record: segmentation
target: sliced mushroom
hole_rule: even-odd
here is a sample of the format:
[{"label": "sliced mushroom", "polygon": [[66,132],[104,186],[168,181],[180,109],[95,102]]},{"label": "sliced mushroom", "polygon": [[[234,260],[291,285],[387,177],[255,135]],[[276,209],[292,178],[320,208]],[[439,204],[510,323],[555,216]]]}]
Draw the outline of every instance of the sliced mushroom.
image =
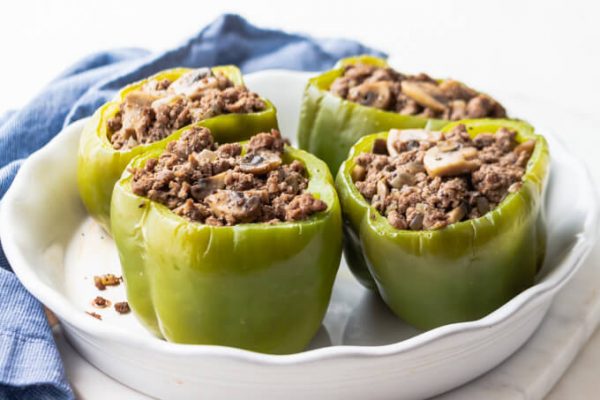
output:
[{"label": "sliced mushroom", "polygon": [[418,173],[424,172],[426,171],[424,166],[422,163],[418,162],[414,161],[416,162],[410,162],[402,166],[402,170],[406,173],[410,174],[414,176]]},{"label": "sliced mushroom", "polygon": [[194,153],[192,154],[196,154],[196,159],[198,160],[202,160],[213,161],[217,159],[217,155],[215,151],[212,151],[207,149],[203,149],[200,153]]},{"label": "sliced mushroom", "polygon": [[241,161],[239,166],[241,172],[254,174],[265,174],[279,167],[282,163],[281,157],[276,153],[269,151],[259,151],[259,152],[246,155]]},{"label": "sliced mushroom", "polygon": [[409,173],[403,172],[394,172],[388,179],[390,186],[394,188],[399,189],[406,185],[414,185],[415,179],[413,175]]},{"label": "sliced mushroom", "polygon": [[421,82],[404,80],[401,84],[402,92],[423,106],[442,113],[446,108],[447,99],[443,92],[436,84],[429,82]]},{"label": "sliced mushroom", "polygon": [[448,224],[452,224],[460,221],[464,218],[468,211],[466,206],[464,203],[459,206],[453,209],[449,212],[447,214],[447,218]]},{"label": "sliced mushroom", "polygon": [[395,111],[403,115],[416,115],[420,113],[422,108],[418,103],[411,98],[400,92],[396,97],[396,102]]},{"label": "sliced mushroom", "polygon": [[[176,94],[184,95],[193,99],[200,96],[205,90],[209,89],[218,88],[219,83],[217,78],[212,73],[209,69],[200,69],[182,75],[180,78],[173,82],[169,88],[170,92]],[[208,70],[208,72],[204,71]]]},{"label": "sliced mushroom", "polygon": [[127,139],[127,147],[131,148],[136,146],[140,143],[141,135],[139,131],[143,130],[144,122],[145,118],[144,109],[133,105],[125,105],[123,109],[122,125],[121,128],[123,138]]},{"label": "sliced mushroom", "polygon": [[133,91],[126,95],[123,101],[122,108],[121,130],[126,132],[125,137],[129,139],[133,137],[136,143],[134,144],[128,141],[128,146],[135,147],[141,139],[138,135],[138,131],[142,130],[146,120],[145,108],[150,106],[157,98],[156,96],[142,91]]},{"label": "sliced mushroom", "polygon": [[447,141],[442,141],[438,142],[437,147],[443,152],[449,152],[457,150],[460,146],[461,145],[457,142],[453,140],[445,140]]},{"label": "sliced mushroom", "polygon": [[366,170],[363,166],[359,165],[355,165],[352,170],[351,173],[351,177],[353,181],[354,182],[361,181],[365,179],[367,171]]},{"label": "sliced mushroom", "polygon": [[524,152],[530,155],[533,151],[537,142],[534,140],[528,140],[528,141],[521,143],[514,148],[514,153],[518,154],[522,152]]},{"label": "sliced mushroom", "polygon": [[366,82],[349,90],[348,99],[363,105],[374,107],[382,109],[386,109],[390,104],[392,98],[391,93],[390,82],[382,81],[377,82]]},{"label": "sliced mushroom", "polygon": [[473,97],[477,95],[477,92],[460,82],[452,79],[448,79],[443,81],[439,85],[439,89],[448,97],[453,99],[468,100]]},{"label": "sliced mushroom", "polygon": [[158,99],[158,97],[149,93],[140,90],[136,90],[129,93],[124,98],[123,102],[125,106],[142,107],[146,107],[150,106],[154,101]]},{"label": "sliced mushroom", "polygon": [[222,189],[226,186],[225,182],[228,172],[226,171],[210,177],[200,179],[197,183],[191,186],[190,191],[191,195],[195,200],[200,201],[214,192],[218,190]]},{"label": "sliced mushroom", "polygon": [[261,202],[259,195],[248,194],[241,192],[229,190],[218,190],[218,191],[206,197],[205,201],[208,205],[216,217],[226,220],[229,224],[249,222],[253,221],[260,213],[260,209]]},{"label": "sliced mushroom", "polygon": [[508,191],[510,193],[515,193],[519,191],[522,187],[522,182],[515,182],[509,186]]},{"label": "sliced mushroom", "polygon": [[196,167],[202,164],[216,160],[217,156],[216,152],[206,149],[204,149],[199,153],[194,152],[188,156],[188,161],[193,165],[191,166]]},{"label": "sliced mushroom", "polygon": [[377,182],[376,188],[377,186],[377,195],[382,202],[389,193],[389,189],[385,180],[386,179],[382,179]]},{"label": "sliced mushroom", "polygon": [[157,109],[161,106],[164,105],[168,105],[176,102],[181,96],[179,95],[170,95],[162,97],[161,97],[152,102],[151,106],[153,109]]},{"label": "sliced mushroom", "polygon": [[454,176],[474,171],[480,166],[480,162],[477,158],[477,149],[470,147],[459,147],[451,151],[443,151],[440,147],[436,146],[429,149],[424,156],[424,164],[428,174],[433,177],[438,176]]},{"label": "sliced mushroom", "polygon": [[406,130],[390,129],[387,139],[387,149],[390,156],[394,156],[399,154],[398,150],[399,144],[404,143],[427,141],[438,141],[441,137],[441,133],[436,131],[430,131],[422,129],[404,129]]},{"label": "sliced mushroom", "polygon": [[191,86],[205,78],[212,76],[212,71],[208,68],[204,67],[193,70],[182,75],[169,86],[169,91],[176,93],[181,93]]}]

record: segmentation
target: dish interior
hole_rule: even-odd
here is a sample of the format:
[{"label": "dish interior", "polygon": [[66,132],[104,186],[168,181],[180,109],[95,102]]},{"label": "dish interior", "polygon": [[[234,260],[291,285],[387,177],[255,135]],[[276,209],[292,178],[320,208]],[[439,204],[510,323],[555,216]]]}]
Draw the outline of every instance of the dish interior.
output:
[{"label": "dish interior", "polygon": [[[10,201],[18,206],[17,213],[27,216],[21,228],[11,231],[14,243],[27,244],[20,252],[26,264],[37,266],[35,273],[42,283],[64,296],[72,308],[83,315],[87,311],[94,311],[102,316],[100,324],[141,337],[153,337],[138,322],[133,314],[120,315],[111,307],[101,310],[94,308],[91,303],[98,294],[113,302],[126,301],[123,284],[100,291],[94,285],[94,276],[109,273],[121,275],[118,257],[113,241],[87,214],[79,199],[75,178],[76,158],[80,123],[51,142],[51,150],[36,153],[30,161],[33,166],[26,172],[44,186],[34,195],[20,189]],[[394,316],[376,294],[365,289],[356,282],[343,261],[334,286],[332,299],[321,329],[307,350],[338,345],[376,346],[397,343],[422,333]],[[590,218],[586,218],[590,208],[587,177],[555,138],[540,130],[544,134],[548,135],[552,160],[551,173],[545,205],[548,234],[547,260],[535,280],[539,282],[551,279],[561,264],[578,243],[579,234],[585,231]],[[248,78],[248,86],[278,104],[281,132],[294,143],[297,117],[301,99],[288,93],[301,94],[304,85],[303,74],[294,80],[285,79],[285,73],[272,72],[267,80],[263,74],[256,74]],[[512,301],[495,312],[505,314],[514,311]],[[289,86],[283,92],[277,83],[277,79]],[[45,232],[48,234],[31,234],[31,232]]]}]

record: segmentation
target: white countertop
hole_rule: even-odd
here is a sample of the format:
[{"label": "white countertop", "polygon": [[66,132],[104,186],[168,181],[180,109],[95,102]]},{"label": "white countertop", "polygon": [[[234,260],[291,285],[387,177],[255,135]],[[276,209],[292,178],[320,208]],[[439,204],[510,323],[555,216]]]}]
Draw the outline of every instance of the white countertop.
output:
[{"label": "white countertop", "polygon": [[[575,141],[568,146],[586,160],[596,180],[600,184],[600,158],[595,154],[600,145],[600,133],[593,128],[600,123],[597,94],[600,90],[600,25],[596,22],[600,12],[600,3],[580,0],[562,1],[428,1],[328,1],[270,2],[266,0],[213,2],[171,0],[167,2],[105,0],[101,2],[22,0],[7,3],[0,14],[0,51],[3,61],[0,66],[2,76],[23,78],[3,80],[0,112],[23,105],[47,82],[80,57],[98,50],[119,47],[141,47],[158,50],[173,46],[198,30],[223,12],[238,12],[257,25],[310,33],[316,36],[337,36],[357,39],[391,53],[404,71],[427,71],[436,77],[453,76],[487,92],[501,91],[522,94],[563,109],[573,117],[586,119],[589,130],[576,132]],[[596,332],[547,399],[588,399],[600,392],[597,370],[600,366],[600,333]],[[600,268],[600,252],[597,246],[588,263]],[[562,126],[558,131],[569,132],[569,121],[553,116]],[[581,341],[589,336],[582,321]]]}]

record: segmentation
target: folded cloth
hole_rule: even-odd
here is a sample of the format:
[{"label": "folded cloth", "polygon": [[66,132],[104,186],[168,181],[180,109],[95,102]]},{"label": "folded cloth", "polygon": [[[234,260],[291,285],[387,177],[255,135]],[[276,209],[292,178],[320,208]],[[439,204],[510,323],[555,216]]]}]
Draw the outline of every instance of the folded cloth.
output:
[{"label": "folded cloth", "polygon": [[[42,92],[23,108],[0,116],[0,198],[5,194],[21,164],[26,157],[44,145],[65,126],[78,119],[91,115],[97,107],[113,97],[116,91],[123,86],[164,69],[179,66],[195,67],[230,64],[238,65],[245,73],[270,68],[316,71],[329,68],[340,58],[365,53],[383,56],[385,55],[353,41],[338,39],[319,39],[255,27],[237,15],[224,15],[177,48],[160,53],[152,53],[138,49],[123,49],[94,54],[80,61],[50,83]],[[60,357],[41,305],[22,287],[12,272],[4,253],[0,252],[0,399],[72,399],[73,394],[66,379]]]}]

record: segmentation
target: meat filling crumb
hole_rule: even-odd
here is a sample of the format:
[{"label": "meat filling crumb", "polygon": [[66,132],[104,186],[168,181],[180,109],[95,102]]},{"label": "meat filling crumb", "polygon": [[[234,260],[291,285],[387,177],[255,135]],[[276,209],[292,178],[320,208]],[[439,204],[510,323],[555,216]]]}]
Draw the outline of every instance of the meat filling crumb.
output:
[{"label": "meat filling crumb", "polygon": [[114,309],[120,314],[126,314],[130,312],[130,308],[128,302],[124,301],[125,302],[118,302],[114,304]]},{"label": "meat filling crumb", "polygon": [[102,316],[101,315],[94,312],[85,311],[87,312],[85,313],[99,320],[102,320]]},{"label": "meat filling crumb", "polygon": [[529,159],[535,147],[534,139],[518,144],[515,132],[503,128],[494,133],[481,133],[472,140],[463,124],[446,133],[417,130],[390,131],[387,142],[381,139],[373,146],[379,152],[363,153],[356,157],[351,176],[361,194],[397,229],[422,230],[439,229],[456,222],[480,217],[496,207],[509,193],[518,191]]},{"label": "meat filling crumb", "polygon": [[304,165],[296,159],[287,165],[283,163],[284,142],[278,130],[273,130],[269,133],[259,133],[251,138],[243,154],[241,145],[236,143],[217,145],[208,129],[203,127],[194,127],[183,133],[179,140],[169,143],[164,153],[157,159],[150,159],[143,168],[133,169],[132,189],[135,194],[163,204],[177,214],[190,220],[216,226],[246,223],[272,223],[303,220],[327,208],[326,204],[306,191],[308,182]]},{"label": "meat filling crumb", "polygon": [[149,81],[140,89],[126,95],[116,115],[107,121],[111,144],[118,150],[127,150],[142,144],[147,144],[163,139],[176,130],[195,122],[223,114],[232,113],[250,113],[264,110],[266,106],[263,100],[255,93],[250,91],[243,85],[236,85],[223,74],[215,74],[208,68],[201,68],[189,72],[172,82],[166,79]]},{"label": "meat filling crumb", "polygon": [[92,305],[97,308],[102,309],[109,307],[111,304],[109,300],[101,296],[97,296],[92,302]]},{"label": "meat filling crumb", "polygon": [[390,68],[379,67],[362,64],[346,66],[343,75],[335,80],[329,89],[335,95],[356,103],[402,114],[450,120],[458,120],[468,118],[482,118],[486,117],[501,118],[506,116],[505,109],[497,101],[486,95],[478,92],[455,80],[446,80],[438,82],[427,75],[422,73],[417,75],[405,75]]},{"label": "meat filling crumb", "polygon": [[112,274],[103,274],[105,275],[98,276],[94,276],[94,283],[97,289],[100,290],[105,290],[107,285],[108,286],[118,286],[122,280],[122,277],[117,277],[116,275]]}]

